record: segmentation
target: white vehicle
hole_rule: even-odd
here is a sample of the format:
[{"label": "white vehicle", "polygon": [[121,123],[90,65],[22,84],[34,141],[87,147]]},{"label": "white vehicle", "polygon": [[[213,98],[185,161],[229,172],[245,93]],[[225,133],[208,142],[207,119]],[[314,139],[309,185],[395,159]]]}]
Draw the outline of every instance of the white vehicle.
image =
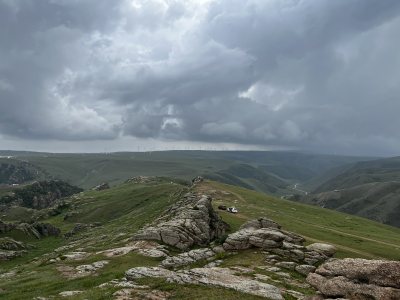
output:
[{"label": "white vehicle", "polygon": [[228,207],[227,210],[228,212],[232,213],[236,213],[239,211],[234,207]]}]

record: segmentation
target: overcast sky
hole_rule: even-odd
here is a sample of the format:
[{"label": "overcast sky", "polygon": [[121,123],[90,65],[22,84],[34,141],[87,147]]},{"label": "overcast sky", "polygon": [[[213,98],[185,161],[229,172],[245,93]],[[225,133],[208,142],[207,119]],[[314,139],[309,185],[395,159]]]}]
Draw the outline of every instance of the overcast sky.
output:
[{"label": "overcast sky", "polygon": [[57,151],[103,151],[188,148],[249,149],[292,149],[317,152],[363,155],[400,155],[400,0],[99,0],[0,0],[0,149],[17,149]]}]

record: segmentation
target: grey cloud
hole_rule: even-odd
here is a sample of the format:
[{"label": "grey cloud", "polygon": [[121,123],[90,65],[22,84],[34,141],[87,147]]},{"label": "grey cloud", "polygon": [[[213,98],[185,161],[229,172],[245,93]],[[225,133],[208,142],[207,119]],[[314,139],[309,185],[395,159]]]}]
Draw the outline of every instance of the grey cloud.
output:
[{"label": "grey cloud", "polygon": [[121,135],[162,140],[178,140],[190,143],[199,142],[275,145],[306,150],[359,154],[377,154],[394,153],[400,146],[399,122],[397,114],[400,109],[400,60],[398,35],[400,30],[400,2],[396,0],[376,1],[372,0],[302,1],[221,0],[203,4],[197,1],[168,0],[132,1],[78,0],[16,1],[0,0],[0,57],[0,133],[16,137],[34,139],[83,140],[120,139]]}]

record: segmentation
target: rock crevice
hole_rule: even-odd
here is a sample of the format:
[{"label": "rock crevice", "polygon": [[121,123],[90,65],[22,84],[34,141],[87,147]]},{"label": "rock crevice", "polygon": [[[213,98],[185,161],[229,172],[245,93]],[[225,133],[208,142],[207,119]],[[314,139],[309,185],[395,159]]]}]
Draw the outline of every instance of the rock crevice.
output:
[{"label": "rock crevice", "polygon": [[175,247],[182,250],[186,250],[193,246],[206,246],[212,241],[225,235],[226,230],[230,227],[224,222],[214,210],[211,203],[211,197],[204,195],[200,195],[193,193],[188,193],[179,201],[169,209],[159,218],[136,234],[133,237],[134,240],[157,240],[167,245]]}]

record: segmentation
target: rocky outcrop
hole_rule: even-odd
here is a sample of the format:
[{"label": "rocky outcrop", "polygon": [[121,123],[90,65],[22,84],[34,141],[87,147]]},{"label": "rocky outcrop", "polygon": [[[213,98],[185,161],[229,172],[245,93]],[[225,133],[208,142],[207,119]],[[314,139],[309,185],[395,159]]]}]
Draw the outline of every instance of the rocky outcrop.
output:
[{"label": "rocky outcrop", "polygon": [[33,247],[21,242],[20,242],[8,237],[4,237],[6,238],[0,238],[0,260],[10,260],[23,255],[25,252],[26,254],[26,249]]},{"label": "rocky outcrop", "polygon": [[96,187],[93,188],[93,190],[100,191],[110,189],[110,187],[108,183],[101,183],[101,184],[96,186]]},{"label": "rocky outcrop", "polygon": [[280,248],[283,246],[284,241],[289,241],[298,244],[302,243],[305,240],[300,236],[280,230],[280,225],[273,221],[266,218],[259,218],[259,219],[248,221],[240,227],[238,231],[228,235],[223,245],[225,250],[240,250],[247,249],[254,247],[265,249]]},{"label": "rocky outcrop", "polygon": [[14,228],[15,228],[14,224],[9,223],[5,223],[0,220],[0,233],[5,233],[10,231]]},{"label": "rocky outcrop", "polygon": [[90,253],[82,251],[73,251],[75,252],[70,252],[61,256],[62,260],[73,261],[79,261],[85,259],[89,256],[90,256]]},{"label": "rocky outcrop", "polygon": [[16,251],[4,250],[0,250],[0,261],[9,260],[14,259],[14,258],[22,256],[26,251]]},{"label": "rocky outcrop", "polygon": [[54,236],[60,236],[60,229],[51,224],[47,223],[36,223],[32,224],[24,223],[4,223],[0,221],[0,233],[7,233],[13,231],[19,231],[28,236],[34,237],[38,239],[43,237]]},{"label": "rocky outcrop", "polygon": [[67,291],[61,292],[60,291],[59,296],[64,297],[70,297],[78,295],[84,292],[82,291],[78,291],[79,290],[75,291]]},{"label": "rocky outcrop", "polygon": [[[249,221],[241,226],[238,231],[233,233],[228,236],[223,244],[223,248],[227,251],[238,250],[242,250],[252,248],[259,248],[276,254],[281,257],[289,259],[297,263],[291,262],[293,266],[289,268],[294,270],[297,264],[302,265],[314,265],[324,261],[333,256],[336,250],[332,245],[318,243],[312,244],[306,247],[303,246],[304,238],[294,233],[282,230],[280,225],[270,219],[264,218],[257,218],[259,219]],[[307,274],[313,269],[305,266],[298,268],[300,273]]]},{"label": "rocky outcrop", "polygon": [[266,228],[262,228],[260,229],[252,230],[246,229],[240,230],[237,232],[230,234],[224,242],[223,246],[225,250],[241,250],[248,249],[254,247],[265,249],[279,248],[282,247],[285,236],[284,234],[277,230]]},{"label": "rocky outcrop", "polygon": [[310,245],[309,244],[306,248],[310,251],[314,251],[320,253],[329,257],[334,255],[336,252],[336,247],[333,246],[333,245],[322,243],[315,243]]},{"label": "rocky outcrop", "polygon": [[28,246],[24,243],[20,242],[8,237],[4,237],[6,238],[0,238],[0,249],[3,250],[23,250],[28,248]]},{"label": "rocky outcrop", "polygon": [[192,185],[194,185],[200,183],[204,181],[204,178],[202,176],[198,176],[192,179]]},{"label": "rocky outcrop", "polygon": [[168,257],[164,260],[162,261],[161,266],[168,268],[172,268],[171,267],[175,268],[187,265],[201,260],[205,260],[209,259],[213,257],[217,254],[218,250],[216,249],[207,248],[204,248],[200,249],[196,249],[173,256]]},{"label": "rocky outcrop", "polygon": [[255,230],[263,228],[270,228],[281,229],[281,226],[277,223],[272,220],[268,219],[264,217],[260,217],[260,218],[248,221],[242,225],[239,229],[239,230],[250,229]]},{"label": "rocky outcrop", "polygon": [[39,233],[40,237],[57,236],[59,236],[61,232],[60,229],[51,224],[47,223],[36,223],[32,225],[35,230]]},{"label": "rocky outcrop", "polygon": [[64,277],[71,278],[78,278],[96,274],[97,271],[105,267],[109,262],[110,261],[104,260],[100,261],[97,261],[93,263],[76,266],[75,268],[71,266],[65,265],[61,265],[57,267],[57,269]]},{"label": "rocky outcrop", "polygon": [[375,299],[388,300],[400,299],[400,262],[396,261],[372,260],[347,258],[345,259],[328,261],[319,267],[315,272],[308,275],[307,280],[310,284],[320,291],[324,296],[336,298],[341,297],[350,299],[365,300]]},{"label": "rocky outcrop", "polygon": [[122,289],[114,293],[113,294],[115,300],[127,300],[132,299],[153,300],[166,300],[170,298],[171,294],[170,292],[157,290],[144,290],[142,289],[144,288],[141,287],[137,288],[128,288]]},{"label": "rocky outcrop", "polygon": [[299,273],[304,275],[308,275],[310,273],[315,271],[316,267],[311,265],[297,265],[296,267],[295,265],[295,270]]},{"label": "rocky outcrop", "polygon": [[157,177],[145,176],[135,176],[137,177],[133,177],[127,180],[126,179],[126,183],[143,184],[149,183],[155,180],[156,178]]},{"label": "rocky outcrop", "polygon": [[101,223],[97,222],[88,224],[82,223],[76,223],[74,227],[71,230],[64,234],[65,239],[66,238],[69,238],[83,231],[100,226],[101,226]]},{"label": "rocky outcrop", "polygon": [[9,158],[7,161],[0,161],[0,184],[21,184],[25,182],[33,180],[40,174],[40,170],[31,164],[23,161]]},{"label": "rocky outcrop", "polygon": [[179,201],[163,214],[163,216],[154,221],[151,225],[147,226],[133,237],[134,240],[156,240],[170,246],[185,250],[195,245],[202,246],[206,246],[212,241],[223,236],[229,227],[219,216],[214,210],[211,203],[211,197],[204,195],[200,195],[193,193],[188,193]]},{"label": "rocky outcrop", "polygon": [[[181,284],[197,284],[222,287],[234,289],[247,294],[265,297],[269,299],[281,299],[285,296],[297,299],[304,299],[305,295],[297,291],[282,287],[282,285],[304,289],[308,289],[312,287],[303,280],[297,279],[284,269],[306,275],[316,270],[315,264],[325,261],[334,254],[334,247],[327,244],[312,244],[306,247],[303,244],[305,239],[294,233],[283,230],[279,224],[267,218],[260,218],[249,221],[241,226],[238,231],[228,235],[222,246],[210,246],[192,250],[172,256],[168,256],[160,263],[159,267],[140,267],[131,269],[126,272],[126,278],[134,283],[137,279],[145,277],[164,278],[170,282]],[[227,268],[217,267],[224,263],[224,258],[233,255],[237,255],[237,250],[255,248],[258,252],[266,254],[265,265],[250,266],[249,268],[234,266]],[[182,213],[189,219],[190,215],[186,215],[187,205],[182,205],[180,209],[172,208],[174,218],[169,219],[164,217],[158,220],[161,228],[167,224],[172,231],[175,227],[170,225],[181,219]],[[151,229],[150,233],[155,232],[160,235],[159,227],[149,226],[144,231]],[[199,207],[209,197],[203,196],[196,202]],[[258,274],[262,270],[274,273],[272,277],[265,274]],[[193,264],[199,265],[199,261],[204,266],[200,268],[189,268]],[[274,287],[275,283],[281,288]]]},{"label": "rocky outcrop", "polygon": [[0,199],[2,203],[6,203],[9,205],[16,205],[40,210],[47,208],[55,204],[57,200],[61,198],[70,196],[74,194],[82,191],[82,189],[71,185],[63,181],[55,180],[45,181],[35,182],[29,185],[14,190],[12,194],[4,196]]},{"label": "rocky outcrop", "polygon": [[101,251],[95,254],[102,254],[107,257],[113,257],[122,256],[134,251],[144,256],[156,258],[163,258],[168,257],[169,253],[165,245],[161,245],[154,241],[136,241],[128,244],[122,247],[114,248]]},{"label": "rocky outcrop", "polygon": [[167,279],[167,281],[182,284],[192,284],[216,286],[235,290],[252,295],[264,297],[273,300],[283,300],[280,289],[272,285],[242,276],[235,275],[236,271],[226,268],[213,267],[211,268],[196,268],[188,270],[174,271],[159,267],[137,267],[127,271],[125,275],[128,280],[135,280],[146,277],[161,278]]}]

